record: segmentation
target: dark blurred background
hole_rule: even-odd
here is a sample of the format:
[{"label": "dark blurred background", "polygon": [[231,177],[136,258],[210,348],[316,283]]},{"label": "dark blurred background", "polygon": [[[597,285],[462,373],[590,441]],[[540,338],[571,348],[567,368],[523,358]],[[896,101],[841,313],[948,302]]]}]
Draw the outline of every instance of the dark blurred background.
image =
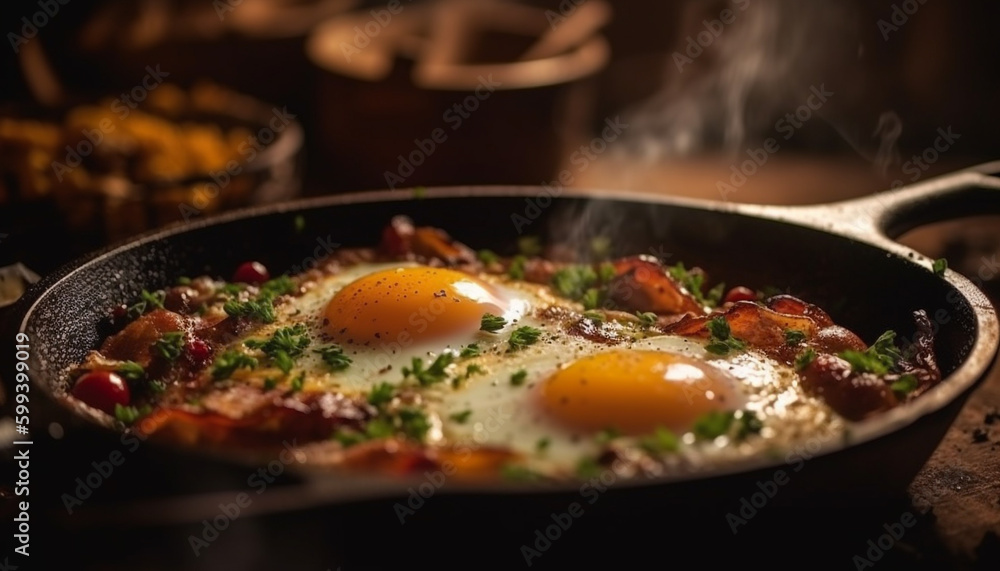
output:
[{"label": "dark blurred background", "polygon": [[[154,227],[252,203],[351,190],[445,184],[556,184],[644,190],[743,202],[819,202],[882,190],[1000,156],[997,57],[1000,40],[993,30],[1000,8],[996,3],[886,0],[810,3],[782,0],[563,1],[480,2],[247,0],[41,1],[7,2],[4,7],[0,141],[0,229],[10,236],[0,262],[28,259],[43,271],[51,270],[55,258],[32,256],[18,237],[44,225],[47,231],[72,229],[75,253]],[[119,119],[126,109],[133,112],[68,174],[60,166],[95,139],[101,118]],[[259,128],[281,111],[301,132],[260,133]],[[617,116],[621,125],[612,140],[594,141]],[[478,93],[480,78],[493,77],[500,85]],[[780,143],[778,152],[759,154],[769,137]],[[740,166],[757,151],[756,168]],[[191,147],[193,157],[174,156]]]},{"label": "dark blurred background", "polygon": [[[372,189],[467,184],[517,184],[621,189],[736,202],[807,204],[851,198],[917,182],[1000,157],[999,3],[967,0],[616,0],[454,0],[6,0],[0,14],[0,274],[0,279],[26,275],[1,269],[19,261],[43,276],[79,255],[155,227],[189,223],[230,209],[294,198]],[[1000,554],[996,441],[970,449],[973,430],[984,430],[1000,404],[1000,380],[995,373],[969,405],[907,497],[859,513],[854,506],[804,515],[794,510],[770,513],[776,525],[738,538],[740,549],[785,561],[804,549],[810,567],[847,566],[854,548],[904,511],[920,508],[919,534],[879,567],[992,568]],[[263,568],[287,557],[263,546],[291,545],[309,569],[344,560],[347,568],[367,568],[369,551],[392,556],[391,541],[446,543],[450,554],[462,540],[486,553],[495,546],[486,532],[519,537],[520,530],[499,529],[459,500],[426,518],[459,515],[470,522],[453,541],[393,524],[390,505],[355,505],[337,513],[283,514],[232,533],[198,568]],[[685,537],[729,531],[705,513],[666,514],[648,509],[624,527],[611,516],[579,529],[576,543],[546,561],[576,565],[594,563],[584,547],[637,542],[678,554]],[[1000,251],[1000,223],[986,216],[912,231],[903,241],[972,275]],[[191,525],[165,529],[111,527],[113,533],[137,544],[161,533],[167,549],[135,550],[130,568],[180,568],[190,559],[182,548]],[[157,455],[131,465],[132,476],[158,494],[157,467],[171,457]],[[114,543],[99,526],[77,532],[74,548]],[[672,544],[642,517],[687,533]],[[65,464],[84,467],[93,454],[81,448]],[[930,508],[910,502],[929,490],[940,491]],[[507,567],[521,560],[514,551],[486,563]],[[711,538],[700,537],[698,556],[713,557]],[[602,552],[601,562],[620,563],[624,550]],[[367,530],[380,525],[392,528],[388,540]],[[996,296],[999,279],[978,282]],[[206,485],[202,474],[190,474],[194,487]]]}]

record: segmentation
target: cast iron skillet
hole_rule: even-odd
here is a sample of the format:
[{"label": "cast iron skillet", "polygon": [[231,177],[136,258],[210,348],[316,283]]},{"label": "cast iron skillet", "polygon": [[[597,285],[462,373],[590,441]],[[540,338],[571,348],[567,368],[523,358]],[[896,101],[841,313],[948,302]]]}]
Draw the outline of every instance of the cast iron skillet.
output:
[{"label": "cast iron skillet", "polygon": [[[409,190],[348,194],[244,210],[184,226],[154,232],[71,263],[35,285],[14,311],[10,324],[30,337],[33,411],[38,411],[39,393],[51,397],[61,369],[78,361],[107,334],[103,324],[108,308],[136,297],[140,290],[168,286],[177,276],[207,273],[227,277],[235,266],[248,259],[262,260],[275,274],[300,269],[333,247],[375,245],[390,215],[407,214],[420,224],[438,226],[470,246],[511,253],[520,233],[561,240],[611,235],[615,254],[650,253],[704,267],[714,279],[756,287],[775,283],[830,310],[835,320],[870,340],[889,327],[910,338],[914,332],[911,312],[925,308],[937,326],[936,350],[945,380],[917,401],[858,425],[846,441],[810,442],[793,457],[753,459],[732,468],[698,475],[618,483],[614,493],[624,497],[678,501],[734,496],[732,491],[810,458],[812,468],[793,480],[781,498],[867,496],[903,489],[936,446],[974,385],[985,375],[998,349],[998,321],[990,302],[967,279],[950,270],[941,278],[931,271],[931,261],[891,239],[922,223],[958,216],[1000,212],[999,162],[854,201],[807,207],[781,207],[703,202],[617,192],[556,191],[560,195],[529,187],[467,187],[430,189],[418,200]],[[252,509],[264,511],[373,498],[406,496],[409,487],[425,481],[423,477],[405,481],[302,471],[301,484],[263,495]],[[529,499],[574,497],[580,484],[541,487],[512,483],[484,486],[449,482],[439,491],[476,498]],[[50,398],[50,413],[76,430],[99,420]],[[194,465],[213,460],[181,450]],[[247,459],[230,458],[243,474],[248,473]],[[150,517],[151,509],[131,512],[134,518]],[[191,503],[216,509],[210,500]]]}]

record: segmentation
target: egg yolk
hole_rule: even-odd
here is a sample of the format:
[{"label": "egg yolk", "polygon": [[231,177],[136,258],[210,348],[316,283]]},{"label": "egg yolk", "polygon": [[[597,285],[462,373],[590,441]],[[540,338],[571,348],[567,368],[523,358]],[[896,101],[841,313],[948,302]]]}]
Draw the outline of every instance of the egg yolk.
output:
[{"label": "egg yolk", "polygon": [[612,351],[583,358],[558,371],[540,385],[541,404],[551,417],[573,429],[591,431],[613,428],[627,434],[644,434],[663,427],[679,433],[689,430],[696,419],[709,411],[738,409],[742,399],[735,389],[733,380],[723,372],[694,359],[675,354],[653,351]]},{"label": "egg yolk", "polygon": [[326,330],[337,342],[345,344],[406,347],[412,343],[453,335],[471,334],[479,329],[483,314],[504,315],[507,304],[495,287],[467,274],[442,268],[415,267],[386,270],[367,275],[347,285],[334,295],[325,309]]}]

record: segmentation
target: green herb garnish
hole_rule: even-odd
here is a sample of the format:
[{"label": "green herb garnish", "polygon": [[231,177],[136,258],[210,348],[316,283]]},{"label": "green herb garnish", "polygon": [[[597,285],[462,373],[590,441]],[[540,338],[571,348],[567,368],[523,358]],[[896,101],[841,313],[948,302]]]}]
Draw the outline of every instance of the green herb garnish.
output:
[{"label": "green herb garnish", "polygon": [[470,410],[465,410],[463,411],[454,413],[449,416],[451,420],[457,423],[461,424],[465,424],[473,412]]},{"label": "green herb garnish", "polygon": [[526,369],[521,369],[511,375],[510,380],[511,385],[515,386],[519,386],[523,385],[527,377],[528,373]]},{"label": "green herb garnish", "polygon": [[536,328],[529,326],[522,326],[513,331],[508,341],[509,345],[508,352],[514,352],[520,350],[537,342],[541,335],[542,331]]},{"label": "green herb garnish", "polygon": [[734,412],[712,411],[703,415],[696,420],[693,426],[693,432],[697,438],[705,440],[712,440],[727,433],[734,419]]},{"label": "green herb garnish", "polygon": [[527,260],[525,256],[519,255],[513,258],[507,272],[510,278],[516,280],[523,280],[525,276],[525,266]]},{"label": "green herb garnish", "polygon": [[709,342],[705,349],[709,352],[716,355],[727,355],[731,352],[744,350],[746,346],[744,342],[732,336],[730,327],[725,317],[720,315],[707,322],[707,328],[710,334]]},{"label": "green herb garnish", "polygon": [[907,373],[899,377],[899,379],[891,384],[890,387],[893,391],[901,396],[907,396],[919,387],[919,383],[916,377],[912,374]]},{"label": "green herb garnish", "polygon": [[124,406],[120,404],[115,404],[114,415],[117,420],[129,425],[134,423],[140,418],[151,413],[151,408],[148,404],[140,408],[137,408],[133,406]]},{"label": "green herb garnish", "polygon": [[165,292],[161,291],[150,292],[144,289],[140,292],[140,300],[127,308],[127,316],[134,319],[145,313],[154,309],[161,309],[165,306],[163,304],[165,297]]},{"label": "green herb garnish", "polygon": [[517,240],[518,248],[520,254],[528,257],[537,256],[542,253],[542,247],[540,238],[537,236],[522,236]]},{"label": "green herb garnish", "polygon": [[549,447],[552,441],[548,437],[544,437],[539,439],[536,443],[535,447],[536,451],[540,453],[545,452]]},{"label": "green herb garnish", "polygon": [[815,351],[811,348],[808,348],[796,357],[794,365],[797,371],[803,371],[816,359],[817,355]]},{"label": "green herb garnish", "polygon": [[313,350],[313,352],[320,355],[325,364],[333,371],[337,371],[345,369],[351,365],[352,359],[344,353],[343,348],[338,345],[330,345]]},{"label": "green herb garnish", "polygon": [[670,452],[676,452],[679,448],[680,442],[676,435],[671,431],[663,427],[659,427],[650,435],[640,438],[638,442],[639,446],[651,454],[660,454]]},{"label": "green herb garnish", "polygon": [[412,376],[416,379],[421,386],[429,386],[444,381],[447,376],[446,368],[454,362],[454,355],[448,352],[444,352],[437,356],[428,368],[424,369],[424,361],[416,356],[412,359],[410,368],[403,367],[402,371],[405,379]]},{"label": "green herb garnish", "polygon": [[183,350],[185,333],[182,331],[164,333],[152,346],[153,350],[160,356],[169,361],[175,361],[181,354]]},{"label": "green herb garnish", "polygon": [[491,250],[485,249],[477,251],[477,259],[481,262],[486,265],[490,265],[495,263],[499,261],[499,257],[496,253]]},{"label": "green herb garnish", "polygon": [[477,343],[473,343],[463,348],[459,355],[460,358],[463,359],[472,358],[481,355],[481,350]]},{"label": "green herb garnish", "polygon": [[213,380],[222,380],[228,378],[238,369],[243,368],[253,370],[258,366],[258,359],[234,349],[230,349],[218,356],[212,366],[211,373]]},{"label": "green herb garnish", "polygon": [[379,407],[390,402],[394,398],[395,390],[395,386],[389,383],[383,382],[373,387],[368,396],[367,400],[372,406]]},{"label": "green herb garnish", "polygon": [[884,375],[895,369],[902,356],[894,344],[896,333],[890,330],[882,334],[866,351],[862,352],[851,350],[842,351],[838,356],[851,364],[852,370],[856,372],[869,373],[880,375]]},{"label": "green herb garnish", "polygon": [[122,377],[130,381],[139,381],[145,377],[145,371],[141,364],[131,361],[126,361],[121,363],[116,367],[115,372],[119,374]]},{"label": "green herb garnish", "polygon": [[290,383],[290,390],[293,392],[297,392],[302,390],[304,386],[305,378],[305,374],[306,373],[302,372],[292,379]]},{"label": "green herb garnish", "polygon": [[806,339],[806,335],[803,331],[792,329],[788,329],[784,331],[785,336],[786,344],[790,346],[798,345]]},{"label": "green herb garnish", "polygon": [[700,305],[708,307],[716,307],[721,299],[723,292],[725,288],[724,284],[719,284],[712,288],[707,297],[702,291],[704,279],[704,274],[694,271],[686,269],[683,262],[679,262],[675,265],[667,268],[668,274],[677,282],[684,287],[687,291]]},{"label": "green herb garnish", "polygon": [[938,276],[944,276],[945,272],[948,267],[948,263],[946,259],[942,258],[934,261],[932,265],[933,272]]},{"label": "green herb garnish", "polygon": [[494,333],[506,326],[507,322],[505,318],[488,313],[485,313],[481,319],[481,326],[480,330]]},{"label": "green herb garnish", "polygon": [[655,325],[658,321],[658,317],[655,313],[649,312],[637,312],[636,316],[639,320],[640,325],[647,327]]},{"label": "green herb garnish", "polygon": [[605,322],[605,317],[603,313],[596,311],[586,311],[583,315],[584,318],[592,321],[599,322]]}]

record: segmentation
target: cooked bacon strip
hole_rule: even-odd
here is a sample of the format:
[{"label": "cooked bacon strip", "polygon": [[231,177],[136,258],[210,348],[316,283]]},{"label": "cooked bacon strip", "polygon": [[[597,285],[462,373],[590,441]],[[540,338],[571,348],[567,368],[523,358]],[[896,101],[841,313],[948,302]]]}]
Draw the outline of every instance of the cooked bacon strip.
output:
[{"label": "cooked bacon strip", "polygon": [[412,222],[407,216],[395,216],[383,230],[382,239],[380,249],[382,253],[395,257],[406,257],[409,253],[429,261],[438,260],[449,266],[476,263],[475,253],[465,245],[453,239],[443,230],[432,227],[414,227]]},{"label": "cooked bacon strip", "polygon": [[766,300],[767,307],[779,313],[804,316],[809,318],[821,327],[834,325],[833,321],[827,313],[817,306],[806,302],[802,300],[789,295],[777,295]]},{"label": "cooked bacon strip", "polygon": [[209,394],[202,403],[206,410],[202,412],[173,407],[157,409],[140,424],[144,432],[167,441],[212,446],[268,446],[281,444],[283,440],[296,439],[301,442],[328,439],[338,426],[359,429],[374,413],[368,405],[336,393],[312,393],[286,398],[270,393],[261,393],[249,387],[234,388],[226,392]]},{"label": "cooked bacon strip", "polygon": [[651,312],[658,314],[677,314],[686,313],[703,314],[704,310],[689,292],[671,278],[659,262],[642,256],[621,259],[613,263],[617,275],[610,283],[608,289],[608,298],[615,304],[616,308],[632,311]]},{"label": "cooked bacon strip", "polygon": [[834,355],[825,354],[819,356],[800,373],[803,388],[822,399],[839,414],[850,420],[856,421],[861,420],[872,414],[890,409],[900,402],[884,379],[876,375],[868,373],[855,373],[848,362]]},{"label": "cooked bacon strip", "polygon": [[134,361],[145,367],[149,367],[153,359],[151,348],[153,344],[161,338],[164,333],[183,330],[187,330],[187,320],[180,314],[163,309],[157,309],[139,317],[119,332],[105,340],[100,349],[101,354],[107,358],[120,361]]}]

